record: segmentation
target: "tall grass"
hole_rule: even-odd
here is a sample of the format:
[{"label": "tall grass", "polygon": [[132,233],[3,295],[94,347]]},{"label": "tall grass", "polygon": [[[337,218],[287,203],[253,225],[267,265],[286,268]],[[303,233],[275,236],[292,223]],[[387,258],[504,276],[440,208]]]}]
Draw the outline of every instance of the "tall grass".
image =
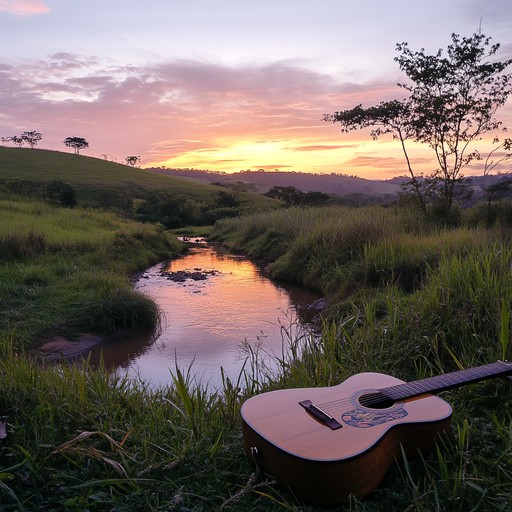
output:
[{"label": "tall grass", "polygon": [[[0,420],[7,419],[7,436],[0,446],[0,501],[2,511],[21,510],[149,510],[219,510],[226,501],[225,511],[245,509],[252,500],[251,489],[237,498],[231,500],[247,482],[253,481],[251,465],[240,453],[239,417],[228,414],[220,395],[208,393],[198,384],[189,380],[190,374],[175,373],[175,386],[164,389],[155,390],[111,374],[103,368],[93,369],[85,359],[81,365],[62,364],[49,366],[18,355],[12,342],[4,338],[0,346]],[[240,395],[236,409],[240,408]]]},{"label": "tall grass", "polygon": [[79,332],[109,333],[118,329],[146,328],[158,324],[159,314],[156,305],[144,296],[135,292],[130,283],[130,275],[156,262],[179,253],[182,247],[175,238],[168,235],[154,225],[146,225],[127,220],[113,213],[79,209],[70,210],[52,207],[41,203],[18,200],[0,200],[0,294],[0,334],[13,334],[21,345],[37,343],[39,338],[52,336],[58,334],[72,336]]},{"label": "tall grass", "polygon": [[[282,374],[275,382],[277,387],[327,386],[340,382],[355,372],[376,371],[412,380],[510,357],[510,338],[512,245],[508,231],[501,228],[483,228],[478,224],[451,229],[429,224],[425,219],[404,217],[404,212],[372,208],[344,213],[343,209],[321,210],[305,213],[303,225],[297,222],[297,211],[268,213],[260,219],[267,230],[279,230],[285,243],[271,259],[272,275],[293,280],[319,289],[330,297],[331,305],[319,335],[302,340],[301,346],[281,361]],[[414,460],[405,460],[393,470],[385,485],[363,503],[353,500],[347,510],[503,510],[512,507],[512,474],[510,470],[512,439],[512,391],[508,383],[493,381],[453,391],[444,395],[454,406],[454,428],[437,452]],[[255,240],[264,240],[264,229],[250,242],[244,242],[242,234],[249,233],[251,219],[225,221],[218,226],[220,237],[252,253]]]},{"label": "tall grass", "polygon": [[350,295],[364,285],[370,288],[397,285],[409,293],[420,286],[429,266],[436,266],[443,254],[468,252],[473,248],[484,248],[492,240],[507,240],[508,236],[503,230],[465,227],[449,230],[432,223],[419,214],[413,216],[409,210],[375,207],[360,209],[331,207],[306,209],[293,208],[237,219],[227,219],[217,223],[212,236],[229,246],[246,252],[253,257],[263,258],[271,262],[271,275],[277,279],[292,281],[317,289],[327,294]]},{"label": "tall grass", "polygon": [[[0,333],[0,422],[5,421],[7,437],[0,443],[0,501],[2,510],[126,510],[322,511],[320,507],[303,505],[287,492],[256,476],[256,469],[243,453],[239,409],[244,400],[253,394],[283,387],[332,386],[361,371],[378,371],[409,381],[510,356],[510,336],[512,247],[507,232],[473,227],[445,229],[403,212],[390,209],[324,209],[299,211],[295,209],[221,222],[215,236],[255,256],[269,254],[275,274],[321,289],[332,303],[316,333],[303,332],[287,325],[282,328],[284,349],[272,366],[265,361],[268,356],[248,347],[246,362],[235,382],[225,377],[222,393],[209,393],[194,376],[193,367],[186,372],[173,370],[173,385],[161,390],[112,375],[102,367],[95,369],[88,364],[48,366],[26,358],[14,334]],[[453,430],[434,452],[396,464],[382,485],[365,500],[352,499],[341,509],[349,511],[415,510],[420,511],[498,511],[512,509],[512,390],[508,382],[494,380],[450,391],[443,395],[454,407]],[[48,317],[35,315],[33,322],[20,305],[47,300],[46,309],[61,311],[85,288],[94,288],[110,315],[129,300],[122,294],[112,297],[124,278],[110,271],[118,265],[126,269],[136,265],[138,257],[123,264],[123,236],[105,235],[108,243],[73,258],[63,257],[57,237],[47,236],[35,259],[29,258],[22,264],[8,259],[2,267],[24,286],[0,283],[0,298],[9,297],[9,326],[18,330],[48,325]],[[147,244],[140,226],[128,238],[130,244]],[[62,283],[71,293],[60,303],[53,282]],[[99,272],[104,255],[108,255],[108,273]],[[86,295],[75,305],[86,304]]]}]

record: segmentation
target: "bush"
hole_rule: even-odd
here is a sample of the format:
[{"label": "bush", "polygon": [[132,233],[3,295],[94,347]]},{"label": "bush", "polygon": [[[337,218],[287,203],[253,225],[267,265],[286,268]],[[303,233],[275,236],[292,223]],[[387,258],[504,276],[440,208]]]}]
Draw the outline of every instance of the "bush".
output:
[{"label": "bush", "polygon": [[73,208],[77,205],[76,192],[70,185],[62,181],[55,180],[46,185],[45,194],[45,200],[50,203],[66,207]]}]

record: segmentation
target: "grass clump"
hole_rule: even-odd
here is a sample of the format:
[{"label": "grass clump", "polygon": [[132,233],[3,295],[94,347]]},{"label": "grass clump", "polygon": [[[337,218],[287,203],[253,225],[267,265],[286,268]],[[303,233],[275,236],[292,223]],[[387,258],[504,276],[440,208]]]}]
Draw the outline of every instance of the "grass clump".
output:
[{"label": "grass clump", "polygon": [[64,209],[25,200],[0,199],[2,222],[0,228],[0,334],[6,335],[13,334],[20,345],[37,344],[40,339],[58,334],[71,337],[80,332],[110,333],[118,329],[146,328],[157,324],[159,316],[156,305],[144,296],[135,292],[130,282],[130,275],[152,264],[177,254],[182,250],[182,244],[155,225],[146,225],[130,221],[110,212],[76,209]]}]

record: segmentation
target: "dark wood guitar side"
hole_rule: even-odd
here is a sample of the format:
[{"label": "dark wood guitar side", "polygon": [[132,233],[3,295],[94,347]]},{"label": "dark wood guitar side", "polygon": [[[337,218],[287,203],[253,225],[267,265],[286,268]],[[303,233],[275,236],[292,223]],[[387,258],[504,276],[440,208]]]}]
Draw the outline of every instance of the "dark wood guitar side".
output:
[{"label": "dark wood guitar side", "polygon": [[303,388],[279,390],[255,396],[246,401],[241,408],[245,451],[263,471],[303,500],[314,504],[331,505],[346,501],[350,495],[363,497],[377,487],[396,458],[400,457],[403,449],[407,455],[432,448],[439,436],[449,430],[452,411],[449,403],[431,394],[485,379],[512,374],[512,363],[500,362],[408,383],[387,375],[375,373],[357,374],[337,386],[321,388]]}]

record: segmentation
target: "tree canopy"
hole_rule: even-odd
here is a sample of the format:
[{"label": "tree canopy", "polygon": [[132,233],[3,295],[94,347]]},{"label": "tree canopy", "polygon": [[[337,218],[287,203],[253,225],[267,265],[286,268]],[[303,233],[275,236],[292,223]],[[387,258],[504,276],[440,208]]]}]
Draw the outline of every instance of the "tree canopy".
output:
[{"label": "tree canopy", "polygon": [[[430,197],[434,197],[445,213],[451,210],[455,194],[464,178],[462,171],[475,160],[480,160],[483,156],[471,145],[488,132],[495,133],[503,126],[495,117],[497,110],[505,104],[512,91],[512,75],[504,71],[512,63],[512,59],[501,61],[494,59],[500,44],[491,44],[491,39],[480,33],[475,33],[470,38],[453,34],[445,56],[442,50],[431,56],[423,49],[413,52],[406,43],[397,44],[397,51],[401,54],[394,59],[409,80],[397,85],[410,94],[402,100],[383,101],[378,105],[365,108],[361,105],[323,116],[325,120],[340,124],[342,132],[371,127],[371,136],[375,139],[384,134],[390,134],[399,141],[404,154],[412,188],[424,210]],[[416,172],[405,141],[411,141],[428,145],[435,154],[436,169],[429,176]],[[500,150],[500,163],[512,157],[510,150],[510,139],[501,140],[495,135],[494,140]]]},{"label": "tree canopy", "polygon": [[140,156],[132,155],[125,157],[125,160],[126,164],[133,167],[134,166],[140,162],[141,158]]},{"label": "tree canopy", "polygon": [[321,192],[314,191],[304,192],[301,191],[292,186],[273,186],[264,194],[265,196],[282,200],[288,205],[307,206],[322,206],[328,203],[330,199],[328,195]]},{"label": "tree canopy", "polygon": [[38,132],[34,131],[26,131],[21,134],[21,139],[28,144],[31,148],[32,149],[37,146],[38,142],[42,139],[42,134]]},{"label": "tree canopy", "polygon": [[65,146],[74,148],[76,154],[78,155],[80,150],[83,149],[87,148],[89,145],[85,138],[79,137],[68,137],[62,142],[66,145]]}]

